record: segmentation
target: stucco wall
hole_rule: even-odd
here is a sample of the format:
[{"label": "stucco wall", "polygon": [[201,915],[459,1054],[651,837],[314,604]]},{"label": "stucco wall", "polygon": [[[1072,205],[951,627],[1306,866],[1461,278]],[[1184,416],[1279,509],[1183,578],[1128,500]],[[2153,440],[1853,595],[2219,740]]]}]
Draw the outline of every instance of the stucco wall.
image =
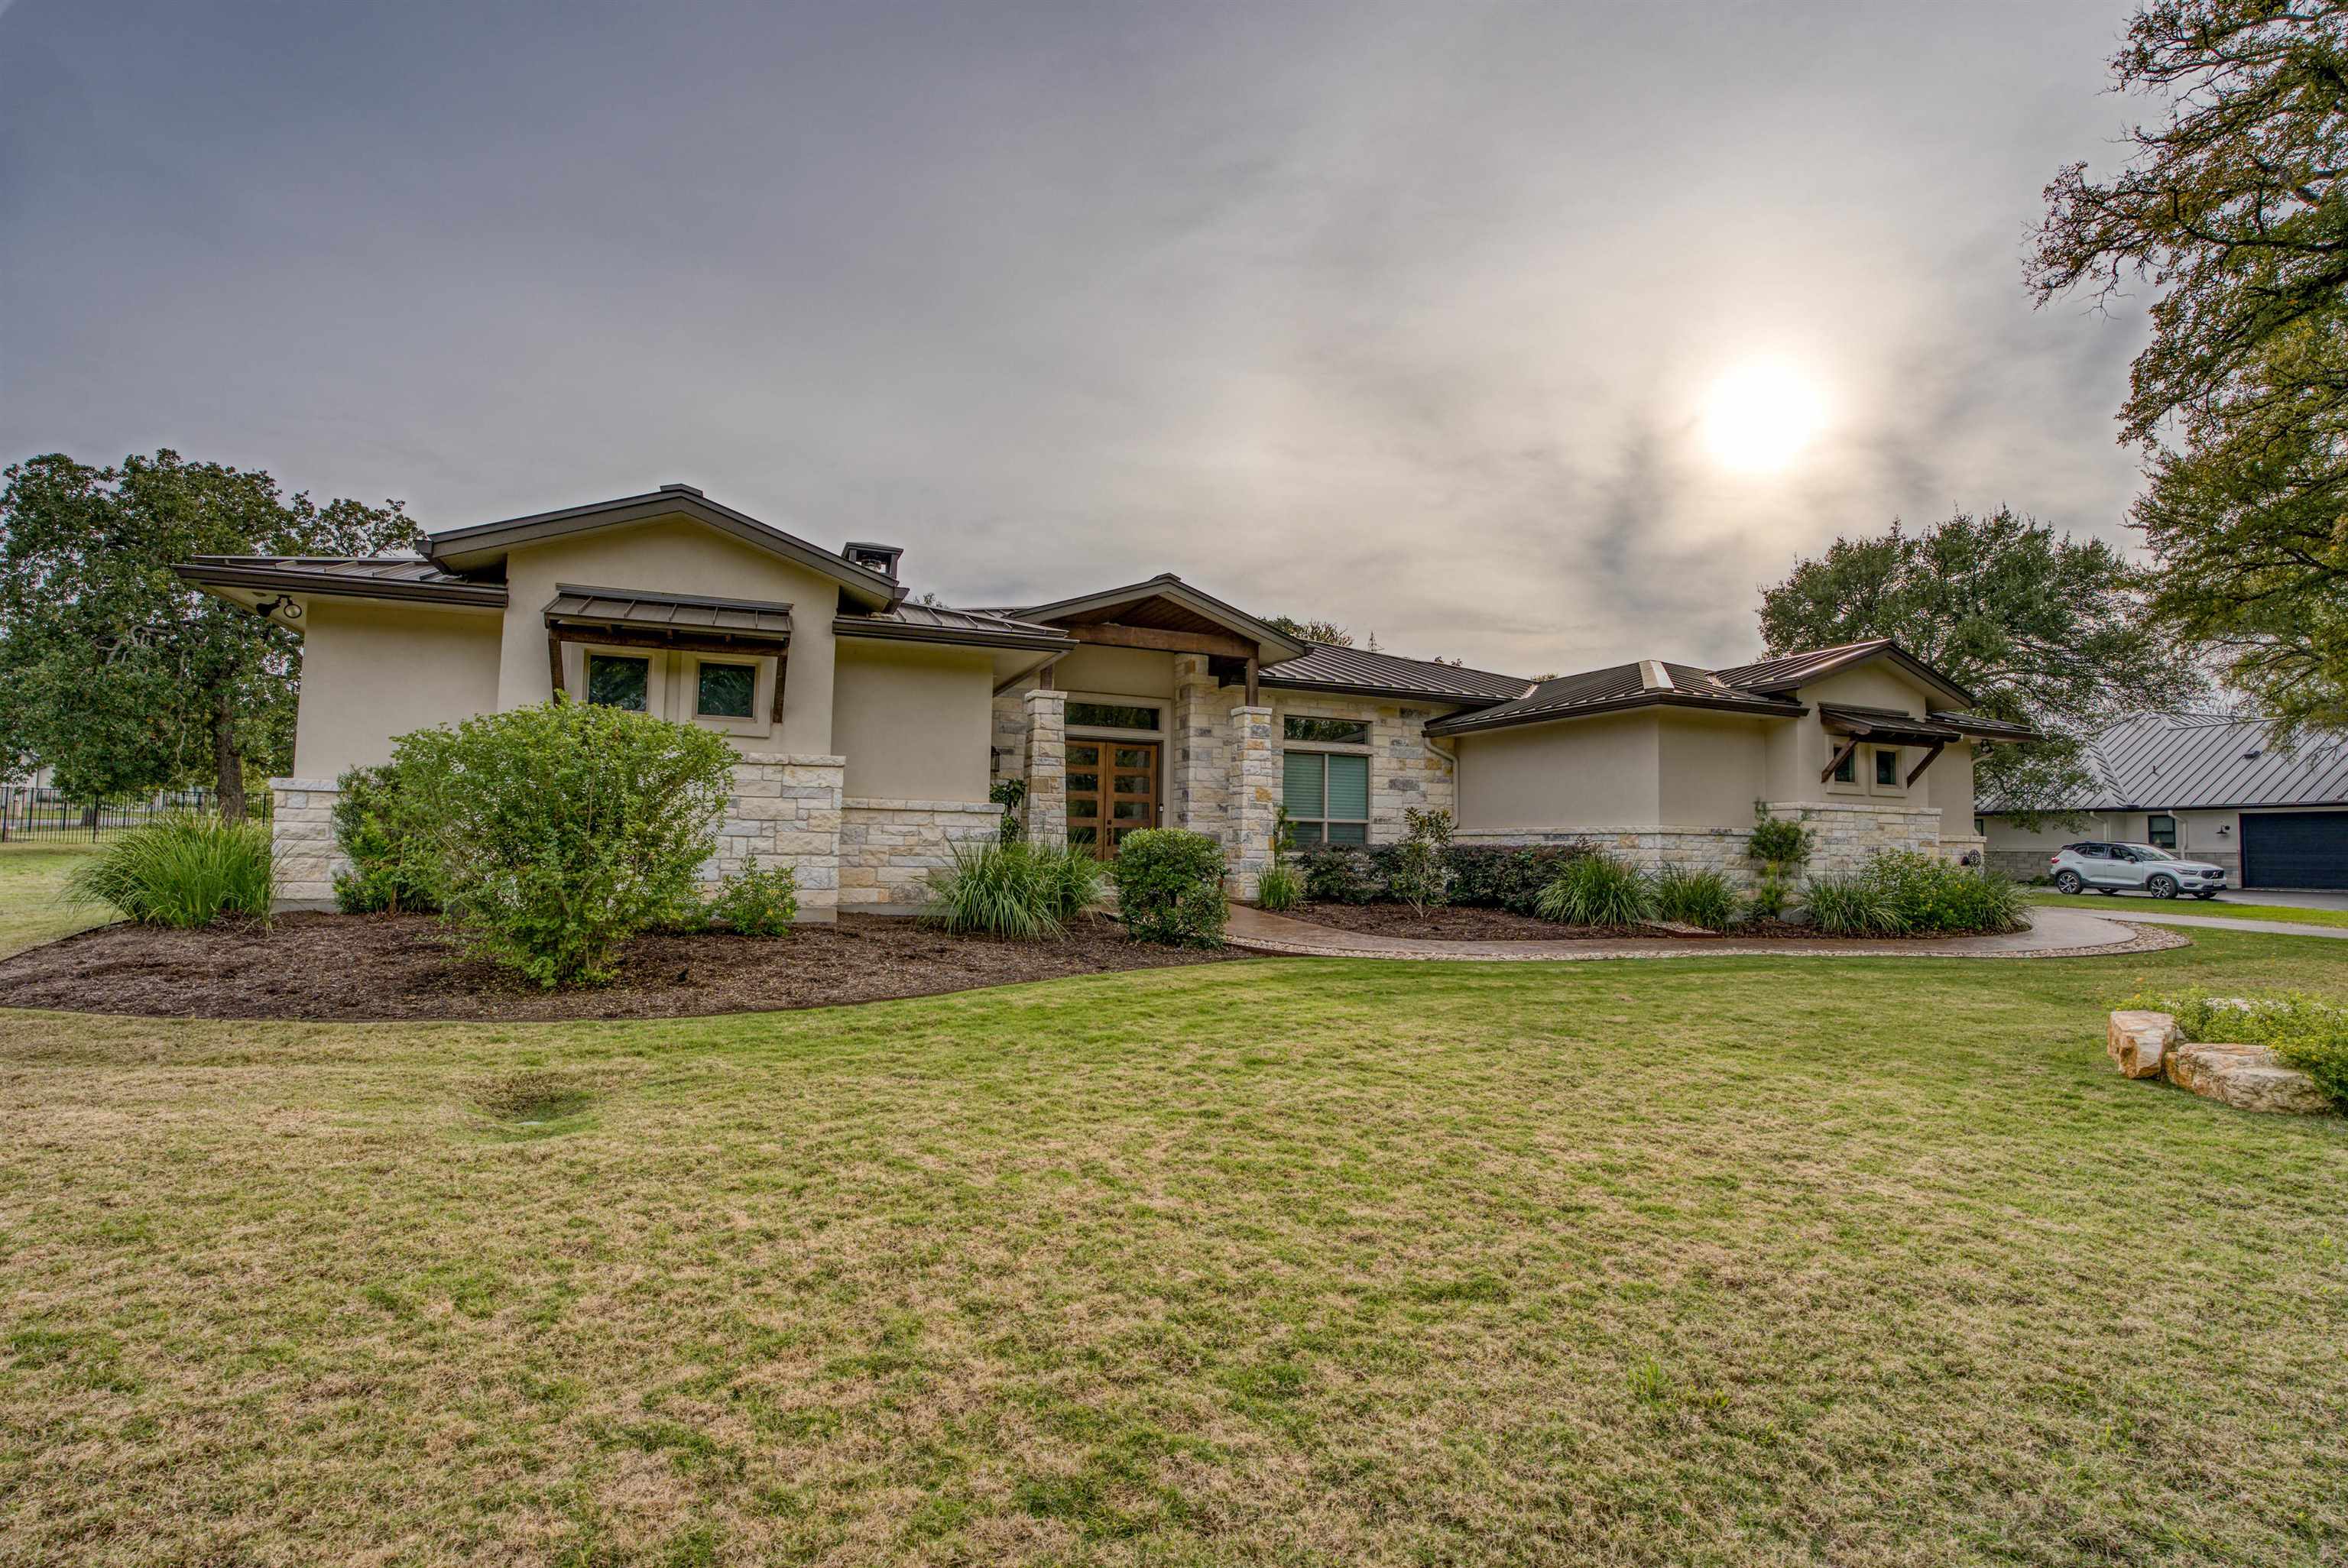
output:
[{"label": "stucco wall", "polygon": [[1462,831],[1517,832],[1661,823],[1661,733],[1653,712],[1637,712],[1457,736],[1458,820]]},{"label": "stucco wall", "polygon": [[561,583],[788,603],[793,607],[793,627],[786,675],[783,720],[778,733],[747,743],[745,748],[789,754],[833,754],[834,641],[829,626],[840,593],[837,582],[687,520],[646,523],[515,548],[507,562],[509,594],[495,701],[499,710],[544,702],[552,692],[542,611]]},{"label": "stucco wall", "polygon": [[309,600],[305,610],[294,774],[305,779],[331,781],[351,766],[377,764],[390,758],[393,738],[413,730],[461,720],[494,708],[498,692],[500,621],[493,611],[444,610],[319,598]]},{"label": "stucco wall", "polygon": [[1767,728],[1765,722],[1734,716],[1665,710],[1658,714],[1660,823],[1672,825],[1746,826],[1753,817],[1754,803],[1766,797],[1767,783]]},{"label": "stucco wall", "polygon": [[851,638],[840,641],[837,651],[833,727],[839,753],[847,758],[845,788],[848,797],[904,801],[986,802],[990,781],[988,757],[992,723],[992,661],[985,651],[928,647]]},{"label": "stucco wall", "polygon": [[1070,651],[1054,667],[1054,687],[1070,692],[1170,699],[1174,693],[1173,655],[1145,650],[1087,646]]}]

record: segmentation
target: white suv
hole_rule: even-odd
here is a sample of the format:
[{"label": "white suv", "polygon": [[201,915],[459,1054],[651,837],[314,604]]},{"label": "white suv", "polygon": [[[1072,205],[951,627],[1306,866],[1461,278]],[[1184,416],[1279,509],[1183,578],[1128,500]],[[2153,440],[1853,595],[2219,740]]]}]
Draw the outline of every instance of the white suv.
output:
[{"label": "white suv", "polygon": [[2069,896],[2092,888],[2112,895],[2123,889],[2143,891],[2166,900],[2184,893],[2207,901],[2225,887],[2226,870],[2212,864],[2181,859],[2167,850],[2147,844],[2082,842],[2065,845],[2050,857],[2049,871],[2055,888]]}]

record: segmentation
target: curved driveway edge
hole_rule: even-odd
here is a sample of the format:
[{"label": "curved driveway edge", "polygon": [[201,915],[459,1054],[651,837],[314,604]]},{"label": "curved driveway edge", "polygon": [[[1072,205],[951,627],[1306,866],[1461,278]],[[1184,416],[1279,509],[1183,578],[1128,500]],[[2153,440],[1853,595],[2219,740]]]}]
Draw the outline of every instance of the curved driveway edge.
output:
[{"label": "curved driveway edge", "polygon": [[1472,962],[1557,961],[1748,956],[2043,958],[2116,956],[2189,946],[2191,938],[2178,929],[2136,925],[2068,909],[2034,908],[2033,929],[1996,936],[1886,941],[1822,940],[1778,938],[1638,938],[1620,940],[1448,940],[1394,938],[1345,931],[1234,905],[1226,940],[1251,950],[1284,956]]}]

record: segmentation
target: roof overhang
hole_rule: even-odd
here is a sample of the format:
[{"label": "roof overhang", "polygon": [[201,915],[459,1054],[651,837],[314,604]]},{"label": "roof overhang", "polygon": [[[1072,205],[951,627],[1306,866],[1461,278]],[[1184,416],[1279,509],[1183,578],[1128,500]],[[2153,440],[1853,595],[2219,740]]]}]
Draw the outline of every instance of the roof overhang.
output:
[{"label": "roof overhang", "polygon": [[1829,733],[1895,745],[1940,747],[1965,738],[1962,731],[1952,725],[1917,718],[1894,711],[1820,703],[1818,710],[1822,726]]},{"label": "roof overhang", "polygon": [[299,601],[319,597],[487,610],[503,610],[508,593],[502,583],[422,582],[366,578],[286,566],[261,559],[241,560],[232,558],[199,558],[173,564],[174,574],[203,591],[283,623],[291,623],[279,609],[263,609],[273,601]]},{"label": "roof overhang", "polygon": [[1159,601],[1255,646],[1258,664],[1268,664],[1304,656],[1310,646],[1243,610],[1189,585],[1172,574],[1162,574],[1143,582],[1017,610],[1020,619],[1065,625],[1097,624],[1116,621],[1121,624],[1147,624],[1120,620],[1117,613]]},{"label": "roof overhang", "polygon": [[1340,682],[1283,678],[1266,673],[1259,676],[1260,688],[1341,696],[1357,696],[1432,706],[1459,708],[1488,707],[1511,699],[1462,694],[1452,694],[1366,682]]},{"label": "roof overhang", "polygon": [[2003,743],[2036,743],[2044,739],[2044,735],[2029,725],[1963,713],[1934,711],[1927,715],[1932,723],[1948,726],[1971,740]]},{"label": "roof overhang", "polygon": [[1670,708],[1717,712],[1761,719],[1801,717],[1810,711],[1805,704],[1787,701],[1715,698],[1688,692],[1647,690],[1618,697],[1558,708],[1509,713],[1471,711],[1427,724],[1426,733],[1457,734],[1569,721],[1594,715],[1652,708]]},{"label": "roof overhang", "polygon": [[1062,635],[1023,631],[1009,628],[952,627],[914,624],[885,616],[840,615],[835,617],[831,626],[837,638],[983,653],[989,655],[996,692],[1037,672],[1079,645],[1075,640]]},{"label": "roof overhang", "polygon": [[1979,701],[1973,693],[1888,638],[1869,645],[1854,648],[1842,656],[1820,660],[1782,678],[1750,682],[1734,682],[1746,689],[1766,692],[1790,692],[1829,676],[1879,660],[1887,661],[1954,707],[1971,708]]},{"label": "roof overhang", "polygon": [[604,639],[627,644],[696,650],[778,651],[788,646],[792,627],[790,604],[676,595],[563,584],[544,609],[543,617],[551,634],[575,640]]},{"label": "roof overhang", "polygon": [[458,573],[479,571],[499,565],[512,548],[605,529],[677,518],[695,522],[834,580],[852,600],[876,609],[898,601],[906,591],[897,581],[705,497],[689,487],[675,487],[639,495],[433,534],[427,545],[430,560],[444,570]]}]

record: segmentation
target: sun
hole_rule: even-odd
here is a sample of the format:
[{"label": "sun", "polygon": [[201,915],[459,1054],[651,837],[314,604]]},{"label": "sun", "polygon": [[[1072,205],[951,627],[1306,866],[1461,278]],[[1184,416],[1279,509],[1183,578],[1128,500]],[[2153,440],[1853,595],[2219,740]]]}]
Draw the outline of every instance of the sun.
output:
[{"label": "sun", "polygon": [[1752,362],[1729,370],[1715,381],[1706,399],[1703,422],[1705,443],[1715,458],[1727,466],[1754,474],[1787,468],[1817,435],[1825,422],[1824,400],[1814,379],[1794,365],[1781,361]]}]

